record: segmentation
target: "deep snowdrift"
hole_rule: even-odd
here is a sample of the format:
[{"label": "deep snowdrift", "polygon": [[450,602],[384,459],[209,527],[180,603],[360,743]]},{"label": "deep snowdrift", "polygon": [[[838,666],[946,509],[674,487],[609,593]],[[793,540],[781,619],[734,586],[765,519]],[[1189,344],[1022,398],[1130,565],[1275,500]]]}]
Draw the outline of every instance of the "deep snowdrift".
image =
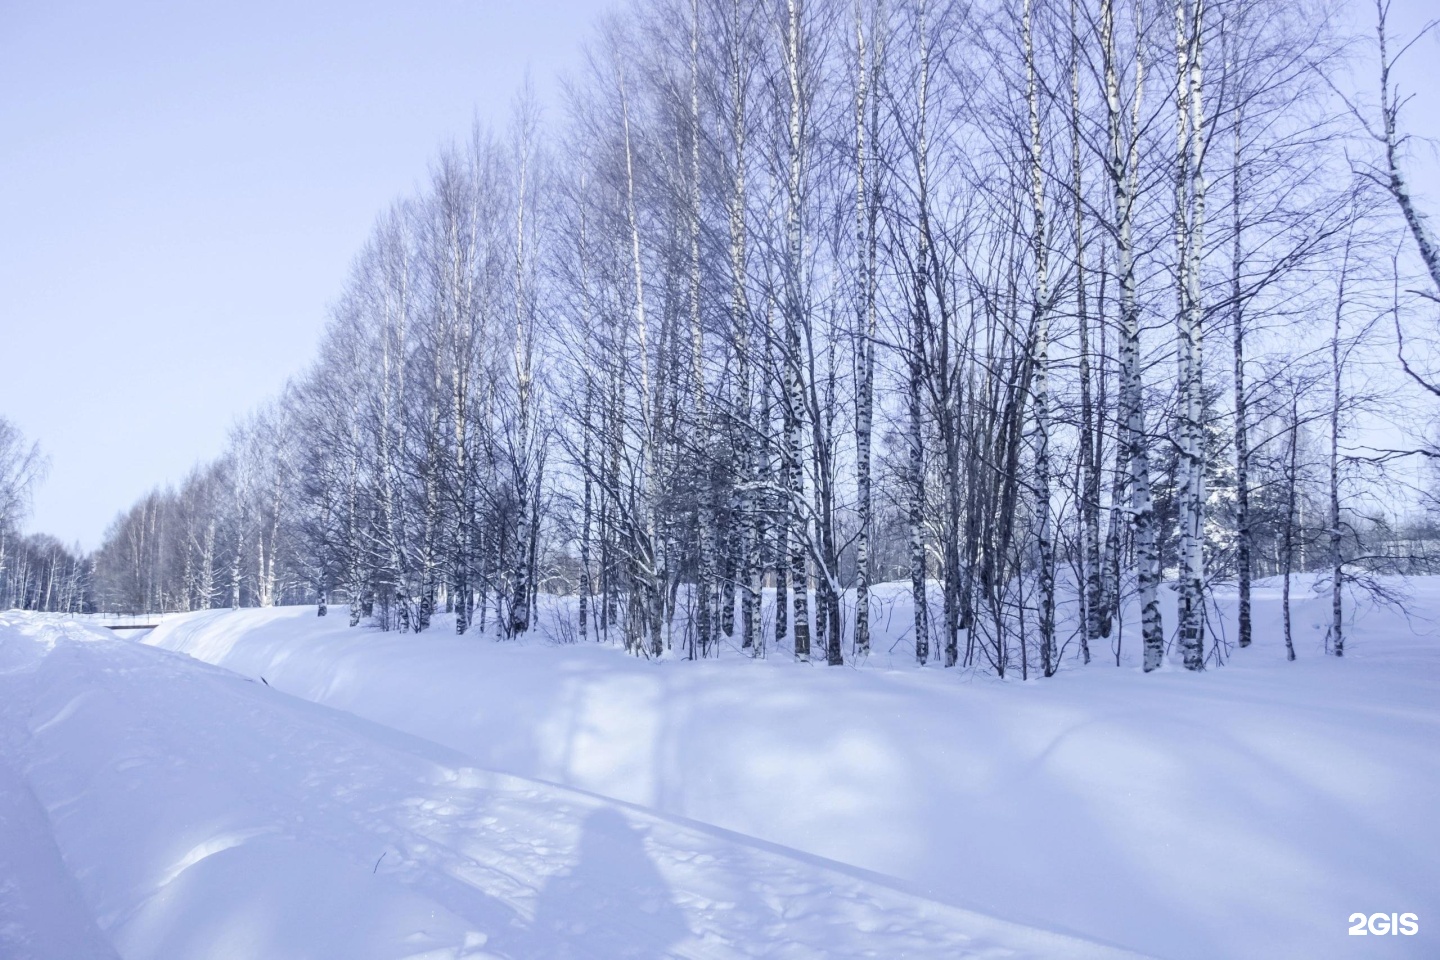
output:
[{"label": "deep snowdrift", "polygon": [[[1105,659],[1029,684],[905,664],[904,591],[885,589],[876,614],[884,652],[859,669],[793,664],[780,652],[764,663],[731,656],[703,664],[638,661],[608,647],[501,644],[447,635],[444,623],[422,635],[386,635],[303,609],[205,613],[166,622],[148,641],[264,679],[282,689],[453,748],[487,768],[564,784],[888,875],[939,901],[1168,958],[1440,956],[1440,641],[1440,579],[1410,581],[1410,616],[1357,603],[1344,661],[1322,655],[1328,599],[1296,601],[1297,662],[1284,662],[1277,589],[1257,589],[1257,645],[1198,677],[1175,669],[1149,676]],[[1418,912],[1419,936],[1347,937],[1350,913]],[[548,634],[566,634],[552,606]]]},{"label": "deep snowdrift", "polygon": [[[0,956],[8,960],[284,958],[647,958],[992,957],[1119,958],[1121,952],[946,906],[861,871],[546,783],[480,770],[452,751],[326,707],[304,702],[246,677],[72,623],[19,615],[0,616]],[[301,642],[313,623],[293,610],[206,620],[236,626],[281,623]],[[202,624],[192,620],[180,631],[198,640]],[[309,643],[295,661],[324,652]]]},{"label": "deep snowdrift", "polygon": [[[1176,670],[1149,676],[1104,660],[1028,683],[905,664],[904,591],[885,589],[876,616],[885,640],[868,664],[837,669],[787,660],[641,661],[600,645],[502,644],[472,636],[382,634],[303,608],[195,614],[169,619],[142,644],[54,618],[0,615],[0,958],[400,957],[1111,957],[1106,943],[1160,957],[1437,957],[1440,914],[1440,580],[1411,580],[1410,620],[1392,610],[1360,608],[1343,662],[1322,656],[1327,600],[1296,603],[1298,662],[1285,663],[1278,630],[1278,590],[1258,590],[1257,645],[1198,677]],[[1418,913],[1418,936],[1347,936],[1350,914]],[[565,635],[563,605],[549,606],[540,634]]]}]

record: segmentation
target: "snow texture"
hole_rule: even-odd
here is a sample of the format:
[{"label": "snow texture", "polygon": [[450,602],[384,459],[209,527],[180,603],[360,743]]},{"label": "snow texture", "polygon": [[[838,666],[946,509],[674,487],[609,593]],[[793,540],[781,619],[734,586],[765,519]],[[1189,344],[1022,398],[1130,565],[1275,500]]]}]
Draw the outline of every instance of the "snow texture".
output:
[{"label": "snow texture", "polygon": [[[166,958],[1077,957],[1431,957],[1440,955],[1440,697],[1440,580],[1412,580],[1411,620],[1389,609],[1361,608],[1343,662],[1322,654],[1328,599],[1298,602],[1299,661],[1287,664],[1275,629],[1278,589],[1257,588],[1256,645],[1203,674],[1097,663],[1029,683],[884,662],[909,614],[903,588],[876,587],[876,657],[845,669],[734,657],[703,663],[637,660],[605,645],[499,644],[435,630],[416,636],[346,628],[343,614],[316,619],[313,608],[207,612],[168,619],[141,644],[74,623],[15,613],[0,618],[0,956]],[[1346,918],[1354,912],[1417,912],[1418,936],[1348,937]],[[564,635],[564,606],[542,607],[542,631]]]}]

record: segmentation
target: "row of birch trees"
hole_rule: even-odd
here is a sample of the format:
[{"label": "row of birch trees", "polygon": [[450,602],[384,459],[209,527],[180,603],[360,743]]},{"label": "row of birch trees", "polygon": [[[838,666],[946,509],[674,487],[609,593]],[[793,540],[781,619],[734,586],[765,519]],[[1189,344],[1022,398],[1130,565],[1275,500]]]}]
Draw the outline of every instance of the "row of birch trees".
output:
[{"label": "row of birch trees", "polygon": [[[1393,91],[1383,85],[1379,128],[1335,90],[1355,61],[1327,7],[1274,0],[1024,0],[1008,4],[930,0],[640,0],[602,20],[545,123],[533,95],[518,96],[505,131],[480,128],[438,153],[424,187],[381,214],[338,299],[314,364],[275,404],[238,429],[227,456],[118,520],[101,555],[107,582],[137,603],[188,607],[344,600],[351,622],[422,631],[442,612],[455,629],[515,638],[536,626],[542,596],[567,596],[547,628],[652,656],[784,653],[834,664],[902,643],[917,661],[1049,677],[1067,659],[1126,658],[1125,628],[1147,672],[1168,656],[1196,671],[1255,640],[1250,584],[1272,574],[1290,578],[1306,570],[1334,596],[1325,649],[1344,653],[1343,586],[1395,560],[1389,454],[1365,445],[1394,396],[1395,336],[1427,307],[1408,290],[1413,253],[1391,201],[1426,236],[1407,188],[1393,189],[1404,155]],[[1215,614],[1218,584],[1237,586],[1234,632]]]},{"label": "row of birch trees", "polygon": [[28,512],[32,491],[43,478],[49,463],[37,444],[27,440],[17,425],[0,415],[0,610],[19,609],[71,613],[82,612],[91,594],[91,564],[79,546],[67,547],[54,537],[41,533],[23,533],[20,525]]}]

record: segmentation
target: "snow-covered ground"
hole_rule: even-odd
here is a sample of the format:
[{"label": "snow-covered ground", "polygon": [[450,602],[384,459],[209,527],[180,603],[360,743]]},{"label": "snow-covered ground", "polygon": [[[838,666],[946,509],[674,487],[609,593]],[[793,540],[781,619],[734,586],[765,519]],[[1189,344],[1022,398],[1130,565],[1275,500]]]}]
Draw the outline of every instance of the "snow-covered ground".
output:
[{"label": "snow-covered ground", "polygon": [[[727,655],[707,663],[637,660],[604,645],[502,644],[436,629],[421,635],[382,634],[306,608],[211,612],[170,619],[139,643],[79,625],[13,614],[0,620],[0,957],[823,957],[1111,957],[1125,950],[1161,957],[1440,957],[1440,579],[1409,582],[1411,619],[1386,609],[1360,609],[1342,662],[1321,653],[1328,600],[1297,603],[1297,662],[1285,663],[1278,630],[1278,590],[1258,589],[1257,645],[1198,677],[1175,669],[1149,676],[1104,659],[1029,683],[905,663],[903,590],[882,589],[880,655],[845,669]],[[1347,936],[1350,914],[1418,913],[1419,935]],[[549,606],[544,634],[564,635],[562,606]]]}]

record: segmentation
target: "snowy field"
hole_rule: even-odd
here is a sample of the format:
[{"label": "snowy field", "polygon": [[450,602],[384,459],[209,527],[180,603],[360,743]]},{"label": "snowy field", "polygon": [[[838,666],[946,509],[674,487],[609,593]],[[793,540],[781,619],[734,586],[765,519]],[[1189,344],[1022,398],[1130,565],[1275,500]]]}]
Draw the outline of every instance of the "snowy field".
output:
[{"label": "snowy field", "polygon": [[[1410,581],[1409,613],[1360,608],[1341,662],[1321,651],[1328,599],[1297,603],[1297,662],[1284,662],[1276,589],[1257,589],[1257,645],[1199,676],[1175,669],[1149,676],[1105,658],[1030,683],[906,664],[904,643],[844,669],[727,654],[705,664],[637,660],[605,645],[506,644],[449,635],[445,623],[420,636],[348,628],[342,608],[319,620],[312,607],[210,612],[170,618],[141,642],[73,622],[16,613],[0,616],[0,958],[243,958],[884,957],[1440,957],[1440,578]],[[1417,913],[1418,935],[1347,936],[1351,913]],[[900,591],[890,587],[876,620],[895,639],[907,617]],[[554,604],[540,633],[564,636],[565,608]]]}]

